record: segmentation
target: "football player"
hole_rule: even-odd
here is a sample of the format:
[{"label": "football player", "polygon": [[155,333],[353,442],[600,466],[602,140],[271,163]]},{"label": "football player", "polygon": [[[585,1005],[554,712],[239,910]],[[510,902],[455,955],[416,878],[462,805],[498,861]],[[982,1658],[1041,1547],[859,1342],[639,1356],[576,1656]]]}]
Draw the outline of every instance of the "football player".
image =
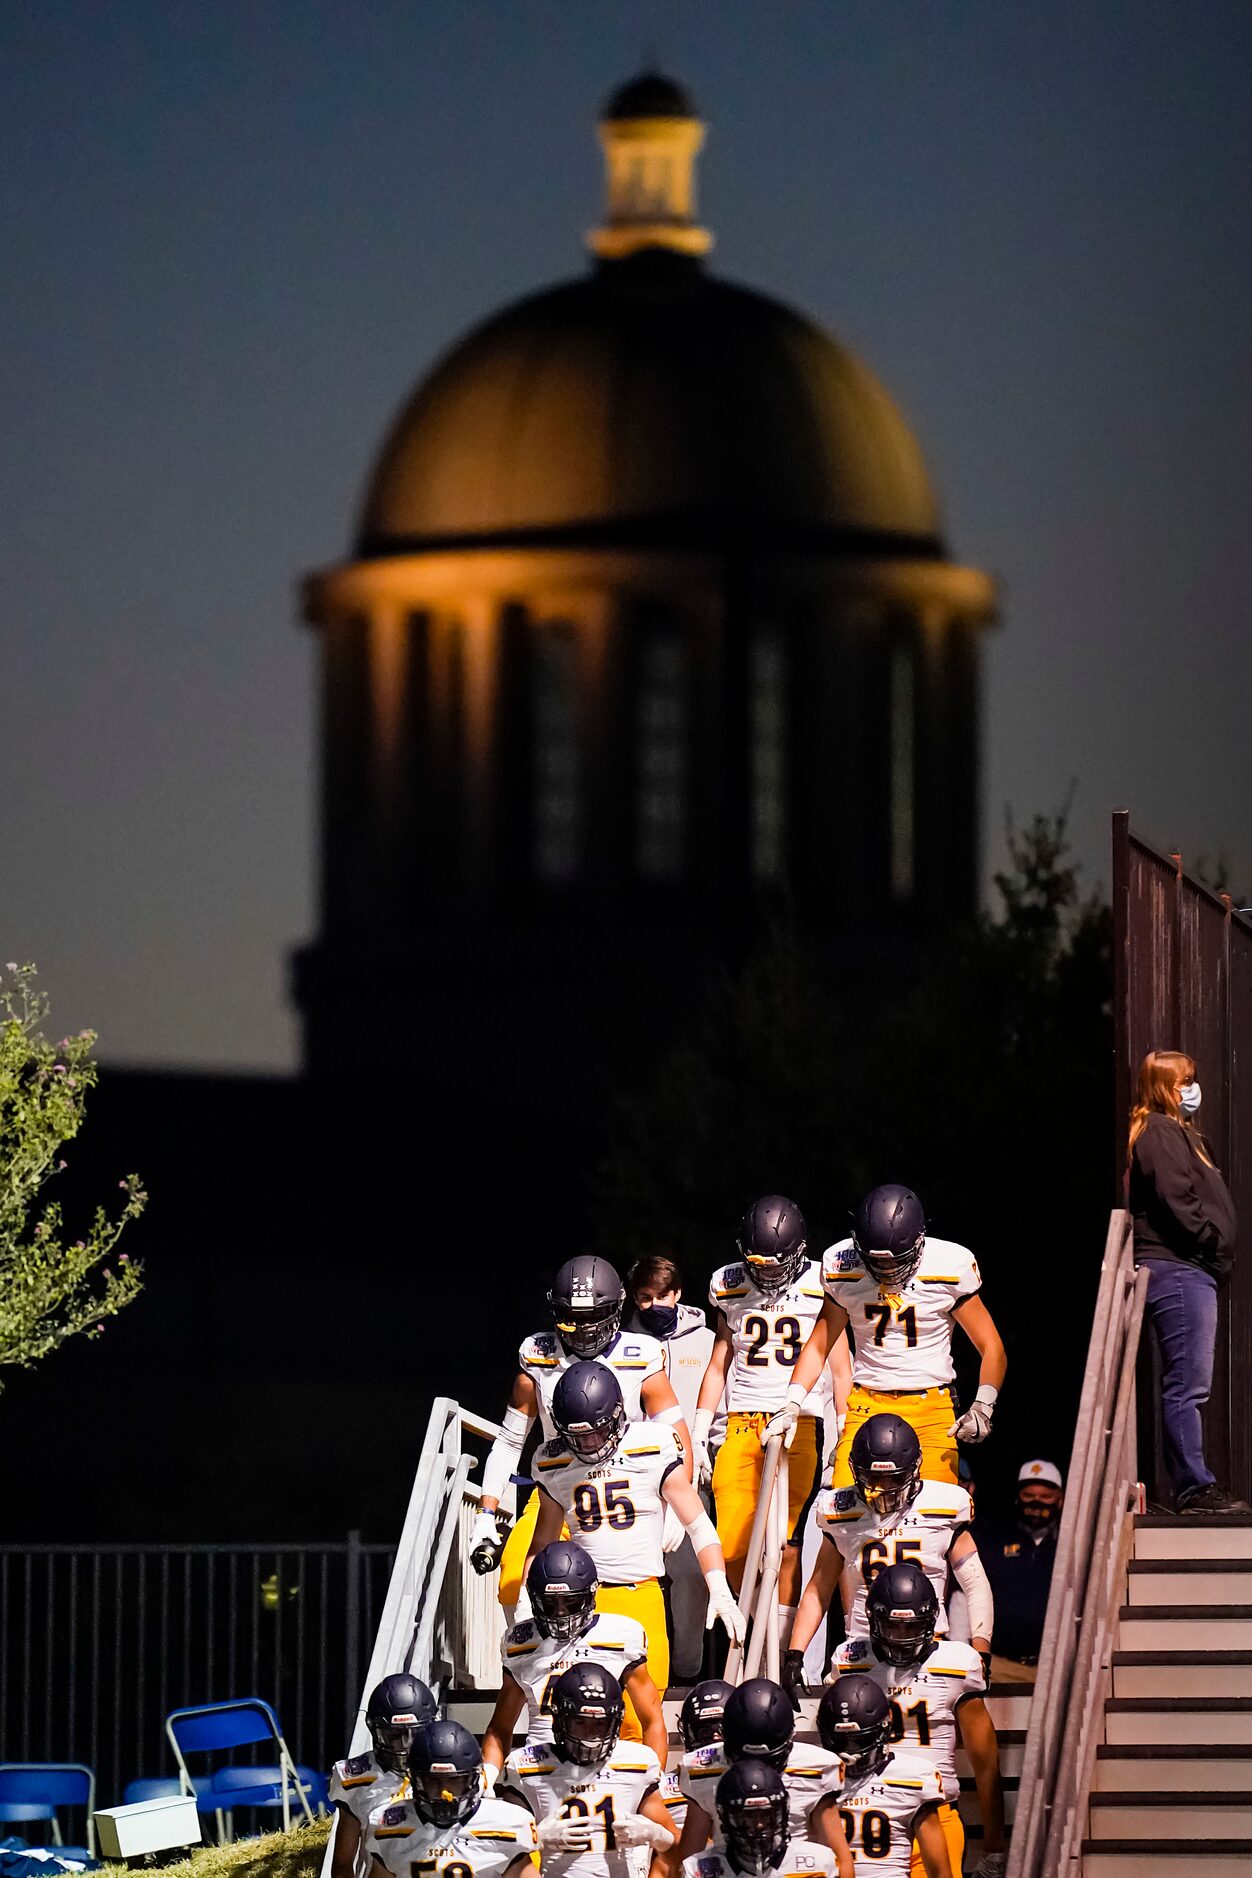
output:
[{"label": "football player", "polygon": [[[721,1742],[725,1705],[733,1693],[733,1686],[721,1679],[712,1678],[701,1681],[688,1691],[679,1713],[678,1730],[684,1754]],[[677,1768],[667,1767],[662,1784],[662,1796],[676,1830],[681,1837],[689,1803],[682,1790]]]},{"label": "football player", "polygon": [[527,1710],[526,1741],[531,1746],[551,1741],[552,1727],[549,1694],[559,1676],[577,1661],[598,1660],[625,1689],[639,1726],[631,1739],[643,1739],[664,1767],[669,1744],[660,1695],[647,1670],[647,1641],[641,1625],[631,1617],[596,1611],[597,1574],[588,1552],[571,1541],[559,1540],[540,1551],[531,1564],[526,1579],[532,1618],[509,1628],[502,1642],[502,1688],[483,1740],[484,1769],[491,1784],[512,1747],[515,1728],[524,1706]]},{"label": "football player", "polygon": [[782,1780],[774,1766],[748,1758],[729,1768],[718,1783],[715,1803],[721,1830],[721,1848],[691,1855],[683,1863],[684,1878],[764,1878],[771,1873],[786,1874],[786,1878],[804,1878],[817,1873],[833,1878],[838,1868],[833,1852],[824,1844],[793,1836],[788,1821],[788,1800]]},{"label": "football player", "polygon": [[402,1671],[384,1677],[369,1695],[364,1718],[374,1747],[366,1753],[337,1762],[332,1770],[328,1795],[335,1822],[331,1878],[354,1878],[370,1814],[389,1801],[408,1797],[408,1752],[418,1727],[436,1719],[436,1701],[426,1684]]},{"label": "football player", "polygon": [[[716,1336],[700,1389],[693,1426],[693,1452],[701,1478],[711,1478],[719,1533],[732,1586],[739,1591],[762,1479],[764,1430],[787,1399],[791,1376],[824,1305],[819,1265],[807,1256],[806,1222],[793,1200],[769,1194],[748,1209],[738,1228],[739,1260],[715,1271],[708,1296],[716,1312]],[[819,1477],[823,1404],[818,1363],[799,1403],[788,1469],[788,1536],[779,1576],[780,1634],[785,1644],[799,1586],[799,1547],[793,1542]],[[707,1441],[724,1395],[727,1424],[725,1437],[711,1469]]]},{"label": "football player", "polygon": [[824,1748],[843,1757],[844,1785],[837,1802],[858,1878],[873,1872],[881,1878],[909,1878],[916,1848],[923,1878],[953,1878],[939,1812],[944,1804],[943,1780],[933,1758],[889,1746],[892,1707],[886,1694],[871,1677],[847,1673],[825,1690],[818,1708],[817,1727]]},{"label": "football player", "polygon": [[965,1595],[974,1649],[989,1653],[994,1614],[991,1590],[969,1528],[971,1509],[968,1492],[958,1486],[923,1480],[920,1442],[915,1430],[898,1415],[879,1413],[860,1425],[852,1445],[851,1466],[855,1486],[829,1489],[819,1494],[814,1516],[827,1541],[803,1595],[783,1667],[783,1684],[796,1700],[803,1685],[803,1653],[822,1621],[836,1586],[847,1575],[847,1635],[854,1637],[869,1634],[865,1608],[867,1589],[884,1566],[916,1562],[934,1585],[942,1629],[946,1628],[942,1605],[950,1569]]},{"label": "football player", "polygon": [[779,1774],[788,1800],[788,1836],[815,1839],[829,1847],[843,1878],[851,1878],[851,1863],[836,1808],[828,1803],[838,1794],[842,1778],[839,1758],[817,1746],[794,1742],[795,1718],[790,1701],[780,1686],[767,1678],[757,1676],[737,1686],[724,1706],[721,1740],[686,1751],[678,1764],[679,1785],[689,1804],[678,1851],[681,1861],[707,1844],[712,1833],[715,1849],[722,1850],[715,1796],[728,1768],[747,1759],[771,1765]]},{"label": "football player", "polygon": [[407,1757],[411,1798],[381,1807],[370,1816],[367,1843],[372,1857],[371,1878],[383,1878],[386,1872],[404,1878],[419,1870],[440,1878],[527,1878],[537,1843],[534,1819],[523,1809],[486,1794],[479,1748],[473,1736],[455,1720],[432,1721],[416,1731]]},{"label": "football player", "polygon": [[517,1604],[539,1505],[531,1495],[502,1548],[496,1515],[501,1497],[518,1468],[530,1426],[538,1415],[545,1440],[556,1434],[550,1407],[557,1382],[572,1363],[593,1359],[606,1364],[616,1376],[631,1420],[655,1419],[672,1429],[691,1477],[690,1435],[667,1374],[664,1348],[658,1340],[643,1333],[622,1333],[620,1327],[626,1293],[617,1272],[604,1259],[582,1254],[560,1267],[548,1296],[557,1328],[526,1338],[519,1348],[519,1365],[500,1435],[496,1438],[484,1467],[479,1509],[470,1534],[471,1562],[481,1575],[500,1567],[499,1602],[510,1610]]},{"label": "football player", "polygon": [[[849,1329],[853,1343],[852,1388],[833,1463],[832,1485],[850,1485],[850,1445],[860,1425],[876,1412],[892,1411],[906,1417],[920,1437],[923,1476],[957,1484],[957,1440],[973,1444],[986,1439],[1007,1366],[1002,1340],[979,1294],[981,1278],[974,1255],[960,1244],[928,1236],[922,1203],[909,1188],[888,1184],[874,1189],[857,1208],[852,1236],[828,1248],[820,1268],[826,1301],[792,1375],[785,1404],[763,1432],[790,1440],[833,1344]],[[972,1405],[957,1420],[953,1394],[952,1324],[958,1324],[980,1353],[980,1383]]]},{"label": "football player", "polygon": [[[975,1777],[983,1825],[984,1856],[978,1868],[980,1878],[1000,1878],[1004,1868],[1004,1810],[997,1737],[984,1700],[986,1683],[982,1660],[967,1643],[935,1640],[939,1606],[932,1583],[915,1564],[899,1564],[882,1569],[870,1588],[866,1602],[869,1636],[848,1640],[836,1651],[831,1674],[865,1673],[883,1689],[891,1705],[891,1740],[905,1750],[919,1749],[935,1761],[942,1777],[946,1804],[939,1812],[953,1873],[960,1877],[965,1836],[957,1809],[960,1789],[955,1760],[958,1741],[965,1747]],[[922,1864],[915,1853],[912,1878],[921,1878]]]},{"label": "football player", "polygon": [[659,1792],[661,1768],[655,1754],[645,1744],[618,1742],[623,1713],[622,1692],[611,1674],[596,1662],[581,1662],[562,1673],[551,1694],[552,1740],[548,1745],[530,1743],[509,1755],[500,1786],[522,1797],[535,1816],[543,1873],[559,1878],[636,1878],[630,1850],[646,1846],[653,1854],[652,1869],[661,1871],[656,1855],[673,1847],[675,1834]]},{"label": "football player", "polygon": [[716,1531],[683,1469],[681,1451],[670,1429],[653,1421],[629,1423],[615,1374],[601,1362],[580,1362],[564,1371],[552,1395],[552,1415],[559,1435],[538,1448],[534,1462],[541,1506],[533,1537],[537,1550],[554,1541],[566,1521],[570,1536],[590,1554],[600,1580],[596,1608],[636,1618],[647,1636],[649,1673],[658,1690],[668,1687],[669,1651],[663,1599],[658,1580],[663,1566],[664,1512],[671,1506],[695,1549],[708,1589],[708,1627],[720,1618],[734,1642],[743,1640],[743,1621],[728,1584]]}]

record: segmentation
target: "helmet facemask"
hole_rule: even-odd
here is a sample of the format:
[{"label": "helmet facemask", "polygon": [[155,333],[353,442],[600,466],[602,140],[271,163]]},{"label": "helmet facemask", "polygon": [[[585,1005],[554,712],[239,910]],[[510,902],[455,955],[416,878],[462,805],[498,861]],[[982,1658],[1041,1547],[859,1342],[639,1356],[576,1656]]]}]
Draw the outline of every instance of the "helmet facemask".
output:
[{"label": "helmet facemask", "polygon": [[919,1458],[910,1469],[899,1468],[885,1461],[873,1461],[867,1468],[853,1468],[858,1490],[865,1503],[876,1515],[883,1516],[904,1511],[916,1497],[921,1485],[921,1462]]},{"label": "helmet facemask", "polygon": [[921,1612],[908,1607],[886,1608],[871,1605],[867,1611],[869,1630],[875,1653],[881,1661],[896,1667],[910,1667],[921,1660],[933,1639],[935,1631],[935,1613]]},{"label": "helmet facemask", "polygon": [[884,1288],[897,1289],[908,1283],[916,1273],[922,1261],[926,1236],[923,1228],[911,1248],[899,1252],[862,1246],[854,1233],[853,1243],[863,1263],[870,1274]]},{"label": "helmet facemask", "polygon": [[612,1752],[618,1740],[622,1719],[621,1705],[616,1708],[588,1693],[581,1702],[556,1705],[554,1712],[554,1744],[563,1759],[578,1765],[591,1765],[606,1759]]},{"label": "helmet facemask", "polygon": [[886,1746],[891,1726],[889,1714],[876,1727],[863,1727],[850,1721],[841,1721],[822,1731],[822,1744],[829,1751],[837,1754],[842,1758],[846,1775],[856,1777],[875,1772],[887,1759]]},{"label": "helmet facemask", "polygon": [[589,1628],[595,1617],[595,1588],[579,1591],[572,1590],[561,1584],[551,1584],[531,1593],[533,1621],[541,1636],[564,1643],[574,1642]]},{"label": "helmet facemask", "polygon": [[606,1460],[614,1453],[624,1437],[628,1424],[624,1407],[619,1398],[607,1420],[571,1422],[560,1430],[572,1452],[585,1462],[594,1465]]},{"label": "helmet facemask", "polygon": [[467,1771],[453,1767],[451,1763],[434,1761],[428,1770],[411,1775],[412,1799],[416,1811],[427,1823],[443,1829],[470,1818],[477,1808],[481,1796],[482,1766]]},{"label": "helmet facemask", "polygon": [[728,1750],[728,1756],[734,1761],[745,1759],[757,1760],[776,1769],[779,1773],[785,1768],[792,1752],[793,1742],[791,1737],[785,1741],[774,1745],[747,1742],[732,1753]]},{"label": "helmet facemask", "polygon": [[739,1872],[762,1878],[764,1874],[775,1869],[783,1857],[789,1839],[788,1802],[785,1792],[772,1795],[753,1794],[731,1800],[720,1810],[728,1858]]},{"label": "helmet facemask", "polygon": [[805,1247],[802,1245],[783,1258],[773,1258],[746,1251],[742,1252],[743,1261],[755,1286],[765,1295],[771,1296],[786,1289],[798,1276],[805,1260]]},{"label": "helmet facemask", "polygon": [[401,1774],[407,1770],[409,1751],[420,1723],[416,1714],[395,1714],[389,1720],[367,1717],[367,1725],[372,1739],[375,1758],[382,1769],[390,1773]]}]

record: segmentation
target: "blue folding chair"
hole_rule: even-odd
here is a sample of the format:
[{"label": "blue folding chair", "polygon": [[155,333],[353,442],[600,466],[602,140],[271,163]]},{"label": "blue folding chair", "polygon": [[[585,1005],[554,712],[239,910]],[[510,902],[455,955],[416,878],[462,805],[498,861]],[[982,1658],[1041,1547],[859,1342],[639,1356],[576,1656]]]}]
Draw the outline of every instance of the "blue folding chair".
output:
[{"label": "blue folding chair", "polygon": [[[168,1716],[165,1726],[178,1766],[181,1792],[195,1796],[198,1812],[216,1814],[219,1843],[233,1836],[234,1807],[281,1808],[284,1831],[290,1828],[293,1796],[311,1823],[313,1816],[308,1797],[314,1789],[314,1777],[294,1763],[273,1709],[257,1697],[175,1711]],[[217,1753],[260,1744],[271,1745],[277,1754],[277,1765],[257,1766],[235,1762],[216,1767],[208,1778],[193,1779],[186,1762],[186,1754]]]},{"label": "blue folding chair", "polygon": [[95,1781],[93,1771],[85,1765],[66,1763],[0,1763],[0,1822],[47,1821],[51,1826],[52,1843],[58,1847],[64,1844],[57,1808],[84,1807],[86,1811],[86,1851],[94,1856]]}]

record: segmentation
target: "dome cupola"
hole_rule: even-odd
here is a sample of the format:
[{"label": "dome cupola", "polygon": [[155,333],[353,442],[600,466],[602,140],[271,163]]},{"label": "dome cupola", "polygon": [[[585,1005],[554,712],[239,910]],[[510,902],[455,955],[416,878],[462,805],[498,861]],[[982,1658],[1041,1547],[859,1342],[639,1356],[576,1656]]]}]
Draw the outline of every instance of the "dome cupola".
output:
[{"label": "dome cupola", "polygon": [[695,222],[695,160],[706,134],[690,96],[674,81],[649,70],[613,92],[600,118],[599,134],[606,161],[608,198],[605,223],[587,237],[591,250],[603,259],[617,260],[647,249],[665,249],[687,255],[703,255],[712,247],[712,235]]}]

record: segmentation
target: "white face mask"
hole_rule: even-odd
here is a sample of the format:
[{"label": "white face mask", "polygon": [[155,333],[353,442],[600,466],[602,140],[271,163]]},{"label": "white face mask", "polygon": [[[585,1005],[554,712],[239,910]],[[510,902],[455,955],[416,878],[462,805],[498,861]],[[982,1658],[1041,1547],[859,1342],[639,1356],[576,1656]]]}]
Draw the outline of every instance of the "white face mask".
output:
[{"label": "white face mask", "polygon": [[1179,1107],[1182,1114],[1186,1116],[1191,1116],[1198,1112],[1201,1105],[1201,1088],[1197,1080],[1181,1086],[1178,1092]]}]

